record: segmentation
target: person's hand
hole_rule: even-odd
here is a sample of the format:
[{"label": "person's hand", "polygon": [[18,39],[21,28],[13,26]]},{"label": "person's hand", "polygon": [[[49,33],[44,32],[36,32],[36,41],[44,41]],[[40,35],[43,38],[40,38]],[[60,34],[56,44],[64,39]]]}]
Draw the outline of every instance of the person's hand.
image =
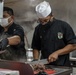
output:
[{"label": "person's hand", "polygon": [[7,47],[8,43],[8,39],[6,38],[0,41],[0,50],[3,50]]},{"label": "person's hand", "polygon": [[50,54],[48,58],[48,62],[50,63],[56,61],[58,58],[58,54],[59,53],[55,52],[51,54]]}]

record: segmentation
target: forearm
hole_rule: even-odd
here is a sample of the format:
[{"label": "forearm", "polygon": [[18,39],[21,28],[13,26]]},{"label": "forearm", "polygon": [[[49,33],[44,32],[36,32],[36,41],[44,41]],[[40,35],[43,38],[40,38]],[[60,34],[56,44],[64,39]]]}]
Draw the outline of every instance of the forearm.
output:
[{"label": "forearm", "polygon": [[40,55],[39,51],[36,49],[33,50],[33,55],[34,59],[39,59],[39,55]]},{"label": "forearm", "polygon": [[21,40],[19,36],[15,35],[17,36],[13,36],[6,39],[8,39],[8,44],[11,45],[15,45],[19,44]]},{"label": "forearm", "polygon": [[73,51],[76,49],[76,44],[70,44],[61,49],[56,51],[58,55],[63,55]]},{"label": "forearm", "polygon": [[58,56],[62,55],[67,54],[72,51],[76,49],[76,44],[70,44],[68,45],[63,48],[56,51],[49,55],[48,59],[49,63],[52,62],[56,61],[58,58]]}]

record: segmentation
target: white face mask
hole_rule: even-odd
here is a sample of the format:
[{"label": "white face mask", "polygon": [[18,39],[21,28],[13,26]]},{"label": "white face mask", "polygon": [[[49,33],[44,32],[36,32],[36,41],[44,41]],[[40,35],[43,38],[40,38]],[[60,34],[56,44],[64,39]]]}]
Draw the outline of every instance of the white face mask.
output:
[{"label": "white face mask", "polygon": [[11,17],[7,17],[9,18],[4,18],[0,19],[0,25],[3,27],[5,27],[9,25],[8,19]]}]

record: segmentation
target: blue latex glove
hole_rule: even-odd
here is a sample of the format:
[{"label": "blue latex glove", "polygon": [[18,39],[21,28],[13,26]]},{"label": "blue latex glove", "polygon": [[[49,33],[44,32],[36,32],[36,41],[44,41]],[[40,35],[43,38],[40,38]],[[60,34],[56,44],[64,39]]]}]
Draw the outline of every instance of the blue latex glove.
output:
[{"label": "blue latex glove", "polygon": [[0,42],[0,50],[3,50],[7,47],[8,43],[8,39],[6,38],[4,39]]}]

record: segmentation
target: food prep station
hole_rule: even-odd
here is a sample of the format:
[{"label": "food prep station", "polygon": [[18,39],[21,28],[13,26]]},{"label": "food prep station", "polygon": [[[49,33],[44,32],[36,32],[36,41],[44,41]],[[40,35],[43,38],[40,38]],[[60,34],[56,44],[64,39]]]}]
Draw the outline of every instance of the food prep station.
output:
[{"label": "food prep station", "polygon": [[[34,71],[32,67],[31,68],[30,64],[25,63],[21,62],[9,61],[4,60],[0,60],[0,68],[5,69],[15,70],[19,71],[20,74],[18,75],[34,75]],[[50,74],[47,75],[70,75],[72,72],[72,68],[68,67],[56,66],[48,65],[44,65],[53,70],[55,70],[55,72]]]}]

